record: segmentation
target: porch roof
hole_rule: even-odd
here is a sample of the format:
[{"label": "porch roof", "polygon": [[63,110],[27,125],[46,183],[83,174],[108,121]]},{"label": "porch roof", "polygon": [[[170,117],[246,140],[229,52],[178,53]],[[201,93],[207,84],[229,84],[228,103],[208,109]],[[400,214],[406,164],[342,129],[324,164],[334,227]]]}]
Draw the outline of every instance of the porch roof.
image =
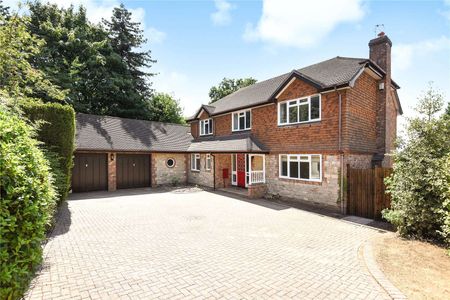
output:
[{"label": "porch roof", "polygon": [[219,137],[203,137],[195,140],[191,143],[189,147],[188,152],[214,152],[218,153],[223,152],[247,152],[264,153],[268,152],[267,148],[261,143],[253,136],[249,133],[239,133],[237,134],[232,134],[231,136]]}]

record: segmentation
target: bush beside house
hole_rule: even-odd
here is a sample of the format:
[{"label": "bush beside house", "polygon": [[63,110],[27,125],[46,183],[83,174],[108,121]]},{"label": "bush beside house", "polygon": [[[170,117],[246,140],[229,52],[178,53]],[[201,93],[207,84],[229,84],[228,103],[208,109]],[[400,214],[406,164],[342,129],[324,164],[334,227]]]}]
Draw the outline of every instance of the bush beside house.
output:
[{"label": "bush beside house", "polygon": [[406,132],[406,142],[400,144],[399,150],[394,155],[394,174],[386,180],[392,200],[391,209],[383,211],[383,216],[397,227],[400,234],[404,236],[436,241],[450,246],[450,117],[445,115],[438,117],[434,117],[443,108],[443,96],[431,89],[422,97],[417,110],[422,116],[409,120]]},{"label": "bush beside house", "polygon": [[64,201],[67,197],[70,188],[71,178],[71,171],[73,164],[73,158],[75,131],[75,113],[72,107],[56,103],[48,103],[30,102],[21,106],[24,114],[30,121],[38,124],[37,137],[38,140],[44,143],[45,155],[49,161],[51,169],[55,179],[55,187],[59,198],[59,202]]},{"label": "bush beside house", "polygon": [[42,259],[42,249],[41,245],[45,238],[46,228],[50,222],[55,208],[55,192],[52,185],[52,178],[48,163],[39,147],[39,143],[34,138],[34,129],[16,114],[9,110],[4,106],[0,105],[0,195],[1,199],[0,212],[0,257],[1,261],[0,276],[0,299],[18,299],[26,289],[32,275]]}]

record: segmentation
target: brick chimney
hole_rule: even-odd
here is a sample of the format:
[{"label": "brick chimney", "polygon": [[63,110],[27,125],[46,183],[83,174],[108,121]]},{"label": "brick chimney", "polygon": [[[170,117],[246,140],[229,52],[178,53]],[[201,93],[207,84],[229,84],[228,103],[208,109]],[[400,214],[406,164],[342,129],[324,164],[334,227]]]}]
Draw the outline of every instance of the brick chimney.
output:
[{"label": "brick chimney", "polygon": [[384,32],[380,32],[377,38],[370,40],[369,44],[370,53],[369,58],[386,72],[384,78],[380,80],[378,85],[377,106],[377,122],[376,126],[377,134],[376,144],[377,148],[377,152],[374,156],[372,161],[374,165],[382,165],[384,155],[387,151],[386,146],[386,119],[387,117],[386,112],[387,98],[389,97],[391,88],[391,52],[392,42]]}]

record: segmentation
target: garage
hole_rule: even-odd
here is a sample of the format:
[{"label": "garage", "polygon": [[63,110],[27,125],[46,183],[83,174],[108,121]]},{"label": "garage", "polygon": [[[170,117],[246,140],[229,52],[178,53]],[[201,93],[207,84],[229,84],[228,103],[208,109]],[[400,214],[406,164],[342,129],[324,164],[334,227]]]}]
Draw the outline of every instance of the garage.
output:
[{"label": "garage", "polygon": [[87,153],[75,153],[74,164],[72,176],[72,192],[84,192],[104,190],[108,190],[107,165],[107,154]]},{"label": "garage", "polygon": [[150,173],[151,168],[150,163],[150,154],[117,154],[116,168],[117,184],[117,188],[120,189],[147,187],[151,186]]}]

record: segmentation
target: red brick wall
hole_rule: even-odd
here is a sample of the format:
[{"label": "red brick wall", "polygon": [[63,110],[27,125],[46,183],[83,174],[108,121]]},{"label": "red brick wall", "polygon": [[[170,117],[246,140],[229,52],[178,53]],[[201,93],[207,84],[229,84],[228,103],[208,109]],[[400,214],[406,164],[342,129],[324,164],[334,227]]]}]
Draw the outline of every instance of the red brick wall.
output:
[{"label": "red brick wall", "polygon": [[[396,102],[395,93],[392,89],[387,100],[386,113],[386,153],[391,153],[395,148],[395,142],[397,135],[397,118],[398,112]],[[392,158],[389,156],[385,158],[384,165],[388,167],[392,166]]]},{"label": "red brick wall", "polygon": [[372,153],[376,152],[376,143],[377,103],[377,99],[378,85],[376,80],[364,72],[356,81],[354,88],[348,90],[347,95],[348,100],[344,107],[344,114],[345,116],[343,145],[345,150],[349,150],[359,152],[368,152]]},{"label": "red brick wall", "polygon": [[[328,92],[321,95],[321,121],[294,125],[277,126],[277,103],[264,106],[252,108],[252,127],[251,131],[254,136],[274,153],[280,152],[289,153],[336,153],[339,149],[339,94],[341,95],[342,107],[342,150],[346,152],[358,153],[362,154],[367,153],[374,154],[377,150],[377,112],[378,82],[367,73],[363,73],[356,82],[354,87],[346,90]],[[278,102],[312,95],[317,93],[317,89],[301,80],[296,80],[280,95]],[[214,136],[226,136],[231,135],[232,113],[214,117]],[[396,133],[396,109],[391,105],[387,110],[388,124],[386,141],[388,149],[392,149]],[[193,122],[190,126],[194,137],[198,137],[198,122]],[[200,119],[207,118],[207,114],[203,113]]]},{"label": "red brick wall", "polygon": [[[278,126],[277,113],[277,104],[256,108],[252,110],[252,133],[273,152],[286,152],[305,151],[309,152],[320,151],[334,151],[338,150],[338,96],[335,91],[330,93],[322,94],[321,105],[321,121],[296,125]],[[318,92],[315,88],[300,80],[296,80],[279,96],[279,101],[288,100],[311,95]]]},{"label": "red brick wall", "polygon": [[[214,154],[215,166],[216,188],[230,187],[231,183],[231,155],[229,154]],[[224,179],[223,176],[223,169],[228,169],[228,178]]]},{"label": "red brick wall", "polygon": [[191,127],[191,135],[195,138],[197,138],[199,135],[199,123],[198,121],[194,121],[190,123]]}]

